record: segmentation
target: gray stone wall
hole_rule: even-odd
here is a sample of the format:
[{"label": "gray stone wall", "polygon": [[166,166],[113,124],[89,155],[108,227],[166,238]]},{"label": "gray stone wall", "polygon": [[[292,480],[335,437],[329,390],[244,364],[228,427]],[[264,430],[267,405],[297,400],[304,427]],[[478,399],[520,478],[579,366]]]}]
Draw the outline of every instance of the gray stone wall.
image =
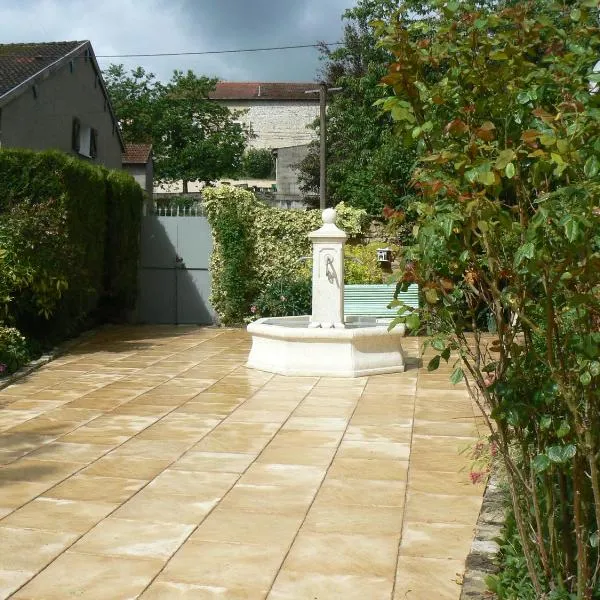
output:
[{"label": "gray stone wall", "polygon": [[251,127],[256,137],[250,140],[249,147],[269,149],[307,144],[317,138],[314,130],[308,127],[313,121],[319,117],[319,106],[318,101],[283,101],[249,100],[247,101],[218,101],[232,110],[243,110],[248,112],[240,117],[240,121]]},{"label": "gray stone wall", "polygon": [[117,133],[100,84],[91,59],[85,60],[82,55],[72,60],[72,70],[69,62],[36,84],[36,92],[30,87],[1,108],[0,141],[1,147],[16,148],[27,148],[35,150],[57,149],[72,154],[72,129],[73,119],[77,117],[82,125],[96,129],[98,133],[96,158],[81,158],[112,168],[121,168],[121,156],[122,150]]}]

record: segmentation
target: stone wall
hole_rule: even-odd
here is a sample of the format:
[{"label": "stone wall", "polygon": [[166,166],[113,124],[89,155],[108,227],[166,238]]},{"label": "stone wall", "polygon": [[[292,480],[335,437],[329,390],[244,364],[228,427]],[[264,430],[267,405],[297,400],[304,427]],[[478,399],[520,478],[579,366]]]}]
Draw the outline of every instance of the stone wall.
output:
[{"label": "stone wall", "polygon": [[219,102],[232,110],[248,111],[240,117],[240,121],[251,127],[256,137],[250,141],[249,146],[255,148],[265,148],[270,149],[302,145],[307,144],[316,138],[316,131],[308,127],[319,115],[319,102],[288,100],[284,101],[262,100],[228,100]]}]

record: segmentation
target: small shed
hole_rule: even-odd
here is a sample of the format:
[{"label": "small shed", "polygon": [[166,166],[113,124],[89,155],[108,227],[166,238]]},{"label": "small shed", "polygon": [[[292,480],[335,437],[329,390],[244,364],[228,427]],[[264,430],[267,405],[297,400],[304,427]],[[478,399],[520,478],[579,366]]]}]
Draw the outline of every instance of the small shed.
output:
[{"label": "small shed", "polygon": [[148,206],[152,206],[153,200],[153,169],[152,148],[152,144],[136,143],[126,143],[124,152],[122,158],[123,169],[130,173],[146,193],[146,201]]}]

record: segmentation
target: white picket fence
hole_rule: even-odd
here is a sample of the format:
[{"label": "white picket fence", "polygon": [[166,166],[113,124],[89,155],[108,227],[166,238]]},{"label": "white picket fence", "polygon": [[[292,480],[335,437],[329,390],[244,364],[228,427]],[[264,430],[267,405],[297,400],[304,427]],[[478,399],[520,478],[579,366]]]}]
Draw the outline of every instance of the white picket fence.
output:
[{"label": "white picket fence", "polygon": [[190,207],[170,206],[156,207],[148,214],[161,217],[204,217],[206,216],[203,205],[199,204],[196,204]]}]

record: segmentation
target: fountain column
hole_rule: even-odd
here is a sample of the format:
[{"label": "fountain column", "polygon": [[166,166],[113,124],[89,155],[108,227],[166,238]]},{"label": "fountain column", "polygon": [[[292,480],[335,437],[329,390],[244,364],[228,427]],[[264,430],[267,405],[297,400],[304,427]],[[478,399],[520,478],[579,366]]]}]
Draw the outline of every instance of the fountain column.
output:
[{"label": "fountain column", "polygon": [[322,212],[323,226],[308,235],[313,244],[312,308],[312,312],[308,327],[313,328],[344,328],[344,247],[347,237],[346,233],[335,225],[336,211],[330,208]]}]

